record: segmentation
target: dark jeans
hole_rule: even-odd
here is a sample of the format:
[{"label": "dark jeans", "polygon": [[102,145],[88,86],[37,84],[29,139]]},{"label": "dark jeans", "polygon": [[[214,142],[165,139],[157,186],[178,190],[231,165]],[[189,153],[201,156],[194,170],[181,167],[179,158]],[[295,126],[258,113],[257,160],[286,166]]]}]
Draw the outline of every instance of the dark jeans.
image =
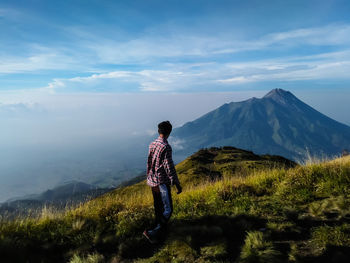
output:
[{"label": "dark jeans", "polygon": [[173,206],[171,194],[171,189],[170,185],[163,184],[155,187],[152,187],[152,192],[154,201],[155,217],[155,223],[156,227],[153,230],[155,234],[161,229],[164,229],[172,214],[173,210]]}]

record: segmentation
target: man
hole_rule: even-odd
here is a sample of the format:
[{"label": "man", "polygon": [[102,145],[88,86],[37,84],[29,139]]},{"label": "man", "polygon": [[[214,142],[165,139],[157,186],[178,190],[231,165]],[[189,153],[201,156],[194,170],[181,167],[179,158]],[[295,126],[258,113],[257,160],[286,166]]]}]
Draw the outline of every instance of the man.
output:
[{"label": "man", "polygon": [[164,121],[158,124],[158,129],[159,137],[149,145],[149,149],[147,167],[147,183],[151,188],[153,196],[155,213],[155,228],[148,230],[144,230],[143,235],[152,243],[156,243],[160,233],[164,232],[164,231],[173,211],[173,208],[170,185],[176,185],[178,195],[182,192],[182,188],[178,179],[172,158],[172,149],[167,140],[172,130],[172,124],[168,121]]}]

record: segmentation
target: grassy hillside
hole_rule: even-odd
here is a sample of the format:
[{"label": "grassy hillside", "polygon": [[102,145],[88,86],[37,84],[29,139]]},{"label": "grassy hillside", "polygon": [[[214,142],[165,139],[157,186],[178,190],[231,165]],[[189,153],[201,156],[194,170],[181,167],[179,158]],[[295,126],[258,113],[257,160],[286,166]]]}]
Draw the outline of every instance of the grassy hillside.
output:
[{"label": "grassy hillside", "polygon": [[144,181],[112,191],[77,208],[60,213],[46,209],[36,218],[27,218],[10,221],[2,218],[0,226],[0,253],[2,262],[210,262],[347,262],[350,255],[350,157],[330,161],[299,166],[280,157],[268,156],[257,156],[249,152],[229,147],[202,150],[177,165],[179,176],[185,191],[179,195],[174,194],[174,211],[167,237],[158,245],[150,245],[141,235],[142,231],[151,225],[153,219],[152,198],[150,190]]}]

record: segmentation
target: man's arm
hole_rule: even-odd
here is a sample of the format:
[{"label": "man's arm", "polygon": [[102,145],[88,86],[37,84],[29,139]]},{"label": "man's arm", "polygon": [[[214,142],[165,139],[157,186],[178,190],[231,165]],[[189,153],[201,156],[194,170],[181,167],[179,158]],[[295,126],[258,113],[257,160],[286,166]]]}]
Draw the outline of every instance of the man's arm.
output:
[{"label": "man's arm", "polygon": [[171,181],[171,185],[175,185],[177,187],[178,193],[178,194],[182,192],[182,189],[176,172],[174,164],[172,158],[172,150],[170,146],[168,147],[167,147],[165,151],[164,166],[166,172]]},{"label": "man's arm", "polygon": [[147,168],[147,173],[146,173],[148,176],[150,169],[151,171],[152,165],[152,148],[150,144],[148,153]]}]

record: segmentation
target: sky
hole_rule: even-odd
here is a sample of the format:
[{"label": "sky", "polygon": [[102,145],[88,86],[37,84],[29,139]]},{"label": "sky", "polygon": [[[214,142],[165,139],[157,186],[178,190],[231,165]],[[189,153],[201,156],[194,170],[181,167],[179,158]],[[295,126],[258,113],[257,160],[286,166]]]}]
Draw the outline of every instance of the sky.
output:
[{"label": "sky", "polygon": [[[199,93],[234,93],[224,100],[238,100],[237,94],[260,94],[274,88],[283,88],[310,99],[311,104],[315,99],[315,106],[320,106],[326,97],[330,104],[339,105],[343,96],[332,96],[336,93],[346,94],[349,99],[350,67],[350,1],[300,1],[296,0],[274,1],[233,1],[190,0],[146,1],[85,1],[1,0],[0,5],[0,94],[3,103],[38,103],[51,105],[56,98],[66,95],[69,100],[98,94],[123,95],[127,93],[158,96],[187,93],[189,97],[196,98]],[[326,114],[339,117],[340,121],[350,124],[350,119],[346,119],[335,109],[328,107]],[[69,106],[60,102],[61,107]]]},{"label": "sky", "polygon": [[[338,121],[350,125],[350,7],[350,1],[332,0],[240,0],[127,0],[60,0],[0,0],[0,148],[12,149],[47,147],[81,147],[93,141],[97,143],[115,139],[129,140],[136,136],[156,134],[156,123],[169,119],[176,127],[193,120],[227,102],[244,100],[253,97],[261,97],[272,89],[277,88],[288,90],[315,109]],[[0,168],[18,165],[11,158],[18,154],[3,151],[0,160]]]}]

